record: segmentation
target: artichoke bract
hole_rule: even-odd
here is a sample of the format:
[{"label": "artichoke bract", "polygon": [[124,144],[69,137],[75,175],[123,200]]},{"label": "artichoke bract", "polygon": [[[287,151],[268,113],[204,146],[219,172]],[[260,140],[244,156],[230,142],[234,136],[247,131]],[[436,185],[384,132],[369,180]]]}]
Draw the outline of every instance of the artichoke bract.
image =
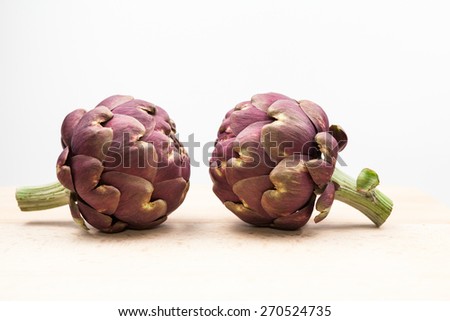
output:
[{"label": "artichoke bract", "polygon": [[183,201],[189,188],[190,160],[182,145],[177,138],[175,125],[164,109],[151,103],[128,96],[116,95],[104,100],[91,110],[77,109],[66,116],[61,127],[61,139],[63,150],[57,161],[57,177],[62,186],[58,184],[32,188],[22,188],[17,190],[16,197],[22,210],[36,210],[49,208],[69,203],[70,211],[75,222],[87,229],[85,221],[102,232],[119,232],[125,229],[146,229],[161,224]]},{"label": "artichoke bract", "polygon": [[385,221],[392,211],[392,201],[376,189],[378,177],[374,171],[365,168],[356,181],[336,168],[338,153],[344,149],[347,143],[347,135],[340,126],[330,125],[327,115],[319,105],[307,100],[298,101],[277,93],[256,94],[250,100],[240,103],[227,113],[219,129],[215,147],[210,160],[210,175],[213,182],[213,191],[228,209],[245,222],[258,226],[265,226],[279,229],[294,230],[304,226],[310,218],[315,207],[320,212],[314,219],[316,223],[324,219],[328,214],[335,198],[356,208],[362,212],[379,227]]}]

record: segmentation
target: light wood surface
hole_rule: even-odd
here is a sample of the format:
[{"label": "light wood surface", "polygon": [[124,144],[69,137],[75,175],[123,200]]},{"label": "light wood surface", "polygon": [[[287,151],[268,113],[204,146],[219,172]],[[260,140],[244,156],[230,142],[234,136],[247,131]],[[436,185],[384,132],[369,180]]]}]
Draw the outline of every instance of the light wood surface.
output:
[{"label": "light wood surface", "polygon": [[178,299],[213,300],[354,299],[450,299],[450,209],[417,190],[401,187],[382,188],[394,201],[394,211],[382,228],[376,228],[364,215],[336,201],[328,218],[317,225],[312,220],[301,231],[291,232],[252,227],[239,220],[220,203],[207,186],[193,186],[184,204],[160,227],[149,231],[129,231],[112,235],[80,230],[72,221],[67,207],[39,212],[21,213],[16,206],[13,188],[0,188],[0,300],[39,299],[80,299],[135,300]]}]

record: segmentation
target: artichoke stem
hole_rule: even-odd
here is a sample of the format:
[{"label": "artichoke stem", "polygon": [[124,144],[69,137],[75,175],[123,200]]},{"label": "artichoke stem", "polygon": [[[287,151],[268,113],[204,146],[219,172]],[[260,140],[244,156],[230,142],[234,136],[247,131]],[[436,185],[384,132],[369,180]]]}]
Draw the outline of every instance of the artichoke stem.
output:
[{"label": "artichoke stem", "polygon": [[391,199],[377,189],[374,189],[369,192],[362,192],[357,190],[356,180],[351,177],[336,167],[331,180],[338,186],[335,193],[335,199],[350,205],[364,214],[379,228],[384,223],[391,213],[393,208],[393,203]]},{"label": "artichoke stem", "polygon": [[49,209],[69,204],[70,191],[63,187],[59,182],[55,182],[47,185],[28,187],[20,187],[16,189],[16,198],[19,208],[23,211],[35,211]]}]

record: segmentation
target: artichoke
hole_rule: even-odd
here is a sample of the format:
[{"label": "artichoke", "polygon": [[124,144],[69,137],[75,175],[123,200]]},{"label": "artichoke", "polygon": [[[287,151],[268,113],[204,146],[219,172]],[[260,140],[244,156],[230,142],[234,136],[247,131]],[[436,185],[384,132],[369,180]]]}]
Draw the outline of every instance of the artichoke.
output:
[{"label": "artichoke", "polygon": [[39,187],[17,189],[16,195],[20,208],[25,211],[45,209],[69,203],[71,214],[76,223],[87,229],[85,221],[100,231],[113,233],[128,229],[146,229],[161,224],[182,203],[189,188],[190,162],[188,155],[176,136],[175,125],[164,109],[148,102],[128,96],[116,95],[104,100],[91,110],[77,109],[65,116],[61,129],[61,139],[63,150],[57,161],[57,177],[60,183]]},{"label": "artichoke", "polygon": [[216,195],[227,208],[243,221],[258,226],[265,226],[279,229],[294,230],[304,226],[310,218],[315,207],[320,212],[314,219],[316,223],[324,219],[328,214],[335,198],[353,206],[362,212],[379,227],[391,213],[393,204],[390,199],[375,188],[379,182],[377,174],[369,169],[364,169],[356,181],[335,167],[339,152],[343,150],[347,143],[347,135],[341,127],[336,125],[330,126],[327,115],[319,105],[307,100],[298,101],[277,93],[267,93],[254,95],[251,100],[240,103],[227,113],[219,129],[217,138],[210,162],[210,175],[213,182],[213,190]]}]

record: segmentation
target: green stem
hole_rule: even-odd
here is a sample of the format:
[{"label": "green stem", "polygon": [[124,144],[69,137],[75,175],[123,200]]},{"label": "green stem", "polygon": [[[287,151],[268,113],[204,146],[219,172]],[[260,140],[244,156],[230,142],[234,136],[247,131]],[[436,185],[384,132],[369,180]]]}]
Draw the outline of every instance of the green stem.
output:
[{"label": "green stem", "polygon": [[392,200],[378,190],[376,189],[369,192],[361,192],[357,190],[356,180],[351,177],[336,167],[331,180],[338,185],[335,194],[335,199],[343,202],[351,206],[360,211],[364,214],[378,227],[384,223],[391,213],[393,208],[393,204]]},{"label": "green stem", "polygon": [[60,183],[56,182],[51,184],[41,186],[27,187],[21,187],[17,188],[16,193],[16,199],[19,206],[22,211],[35,211],[49,209],[69,204],[69,199],[70,191],[65,188]]}]

